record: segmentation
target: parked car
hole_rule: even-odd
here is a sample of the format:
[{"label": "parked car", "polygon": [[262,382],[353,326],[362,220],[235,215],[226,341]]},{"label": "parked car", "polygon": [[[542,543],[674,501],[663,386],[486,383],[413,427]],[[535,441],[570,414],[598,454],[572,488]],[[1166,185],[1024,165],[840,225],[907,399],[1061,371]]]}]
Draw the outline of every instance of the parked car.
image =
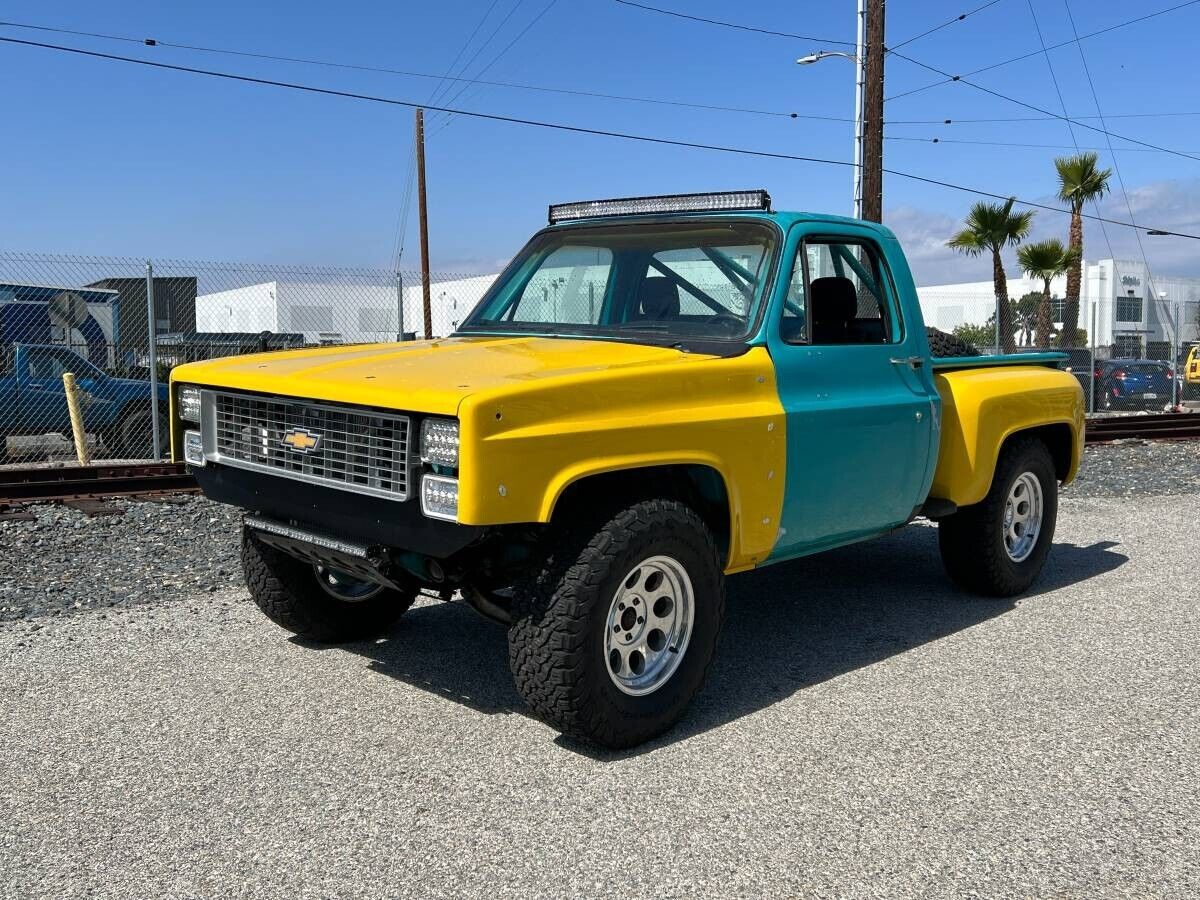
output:
[{"label": "parked car", "polygon": [[308,349],[192,363],[173,370],[173,447],[210,498],[245,508],[242,562],[252,597],[268,617],[293,632],[324,642],[361,638],[388,627],[424,591],[464,600],[507,626],[509,663],[517,688],[531,708],[555,727],[613,748],[637,744],[672,726],[696,694],[711,663],[723,617],[726,576],[884,534],[920,515],[937,520],[942,560],[951,578],[968,591],[1006,598],[1031,586],[1051,549],[1059,485],[1074,478],[1083,453],[1084,395],[1057,352],[982,357],[949,336],[934,332],[941,356],[933,356],[910,270],[894,234],[874,223],[832,216],[772,211],[765,191],[594,202],[551,207],[550,225],[532,238],[450,338],[409,343]]},{"label": "parked car", "polygon": [[1095,409],[1100,410],[1160,410],[1174,402],[1175,376],[1173,368],[1169,363],[1146,359],[1112,359],[1096,361],[1094,371]]},{"label": "parked car", "polygon": [[[39,435],[53,433],[72,434],[62,374],[74,373],[80,391],[85,430],[100,435],[101,441],[114,456],[125,458],[149,458],[152,444],[151,387],[150,382],[112,377],[69,348],[60,346],[16,344],[0,350],[0,458],[5,455],[8,436]],[[169,395],[167,385],[159,383],[160,455],[166,453],[169,430],[168,409]]]},{"label": "parked car", "polygon": [[1191,401],[1200,400],[1200,343],[1191,347],[1183,368],[1183,382],[1182,389],[1183,399]]}]

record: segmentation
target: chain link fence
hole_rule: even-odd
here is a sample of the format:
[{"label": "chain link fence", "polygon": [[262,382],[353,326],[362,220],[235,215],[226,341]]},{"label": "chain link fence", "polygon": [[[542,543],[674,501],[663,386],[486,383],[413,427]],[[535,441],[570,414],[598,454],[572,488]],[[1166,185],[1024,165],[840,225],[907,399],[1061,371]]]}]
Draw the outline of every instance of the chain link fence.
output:
[{"label": "chain link fence", "polygon": [[[173,366],[200,359],[299,347],[398,341],[424,335],[420,274],[383,270],[0,252],[0,463],[23,464],[74,455],[63,374],[73,372],[81,390],[84,426],[94,459],[147,459],[165,455],[168,377]],[[1180,401],[1183,363],[1191,345],[1200,340],[1200,302],[1147,300],[1130,293],[1112,298],[1083,298],[1077,315],[1078,329],[1067,365],[1083,386],[1089,412],[1168,409]],[[924,288],[919,291],[926,324],[966,340],[987,354],[1004,348],[993,293],[966,293]],[[433,336],[451,334],[497,276],[433,273],[431,291]],[[1063,347],[1066,306],[1060,297],[1051,297],[1049,334],[1039,336],[1039,291],[1012,298],[1007,318],[1012,350],[1021,351]],[[556,303],[561,283],[542,285],[549,304]]]},{"label": "chain link fence", "polygon": [[1052,296],[1049,306],[1049,327],[1044,338],[1039,334],[1040,291],[1010,298],[1007,327],[1012,340],[1005,346],[1003,328],[998,327],[994,294],[947,292],[936,289],[919,289],[926,324],[952,334],[976,346],[983,353],[1059,350],[1068,353],[1066,368],[1076,376],[1083,388],[1089,413],[1160,412],[1175,408],[1184,398],[1183,370],[1190,348],[1200,341],[1200,301],[1147,301],[1140,297],[1080,298],[1074,342],[1067,339],[1065,321],[1072,313],[1061,296]]},{"label": "chain link fence", "polygon": [[[167,384],[172,367],[199,359],[302,347],[409,340],[424,336],[422,289],[419,273],[382,270],[0,252],[0,464],[21,465],[74,455],[63,374],[73,372],[79,387],[85,430],[93,459],[151,459],[166,455]],[[496,276],[431,273],[432,335],[450,334],[490,286]]]}]

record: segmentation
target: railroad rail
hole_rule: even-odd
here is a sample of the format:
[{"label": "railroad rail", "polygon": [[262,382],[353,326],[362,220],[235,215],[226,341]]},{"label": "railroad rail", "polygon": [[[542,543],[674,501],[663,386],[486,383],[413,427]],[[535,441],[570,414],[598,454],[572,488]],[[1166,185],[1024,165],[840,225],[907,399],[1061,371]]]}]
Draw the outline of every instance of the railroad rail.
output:
[{"label": "railroad rail", "polygon": [[1104,443],[1122,439],[1167,440],[1189,440],[1200,439],[1200,414],[1166,413],[1168,414],[1117,416],[1089,419],[1086,426],[1086,444]]},{"label": "railroad rail", "polygon": [[39,501],[78,501],[122,497],[156,497],[199,490],[195,480],[182,464],[165,463],[126,464],[40,468],[0,469],[0,506]]}]

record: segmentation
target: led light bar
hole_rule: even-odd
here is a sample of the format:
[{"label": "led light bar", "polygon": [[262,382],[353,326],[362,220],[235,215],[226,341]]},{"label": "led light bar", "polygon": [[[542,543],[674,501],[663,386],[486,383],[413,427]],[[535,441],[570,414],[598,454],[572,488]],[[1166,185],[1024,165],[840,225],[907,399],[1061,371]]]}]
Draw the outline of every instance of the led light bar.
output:
[{"label": "led light bar", "polygon": [[554,224],[569,220],[621,216],[695,212],[717,212],[746,210],[771,211],[771,199],[769,193],[764,190],[750,190],[710,193],[666,195],[578,202],[550,205],[549,210],[549,223]]}]

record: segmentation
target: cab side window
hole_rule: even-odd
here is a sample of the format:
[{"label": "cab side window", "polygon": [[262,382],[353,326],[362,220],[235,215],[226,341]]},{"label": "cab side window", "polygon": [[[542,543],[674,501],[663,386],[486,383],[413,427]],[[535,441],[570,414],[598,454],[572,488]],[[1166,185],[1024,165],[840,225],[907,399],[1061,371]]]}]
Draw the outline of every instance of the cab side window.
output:
[{"label": "cab side window", "polygon": [[[798,280],[803,287],[796,308],[803,311],[806,321],[806,336],[798,339],[817,345],[851,344],[886,344],[894,342],[897,331],[888,297],[887,276],[877,249],[872,243],[856,241],[813,240],[806,242],[797,258],[796,269],[803,262],[807,262],[807,272],[801,275],[794,271],[789,296],[790,302]],[[787,303],[781,327],[785,340],[797,340],[788,334],[788,314],[799,316]]]},{"label": "cab side window", "polygon": [[781,338],[788,343],[806,343],[808,339],[805,275],[803,260],[805,251],[802,246],[797,253],[789,283],[780,325]]}]

